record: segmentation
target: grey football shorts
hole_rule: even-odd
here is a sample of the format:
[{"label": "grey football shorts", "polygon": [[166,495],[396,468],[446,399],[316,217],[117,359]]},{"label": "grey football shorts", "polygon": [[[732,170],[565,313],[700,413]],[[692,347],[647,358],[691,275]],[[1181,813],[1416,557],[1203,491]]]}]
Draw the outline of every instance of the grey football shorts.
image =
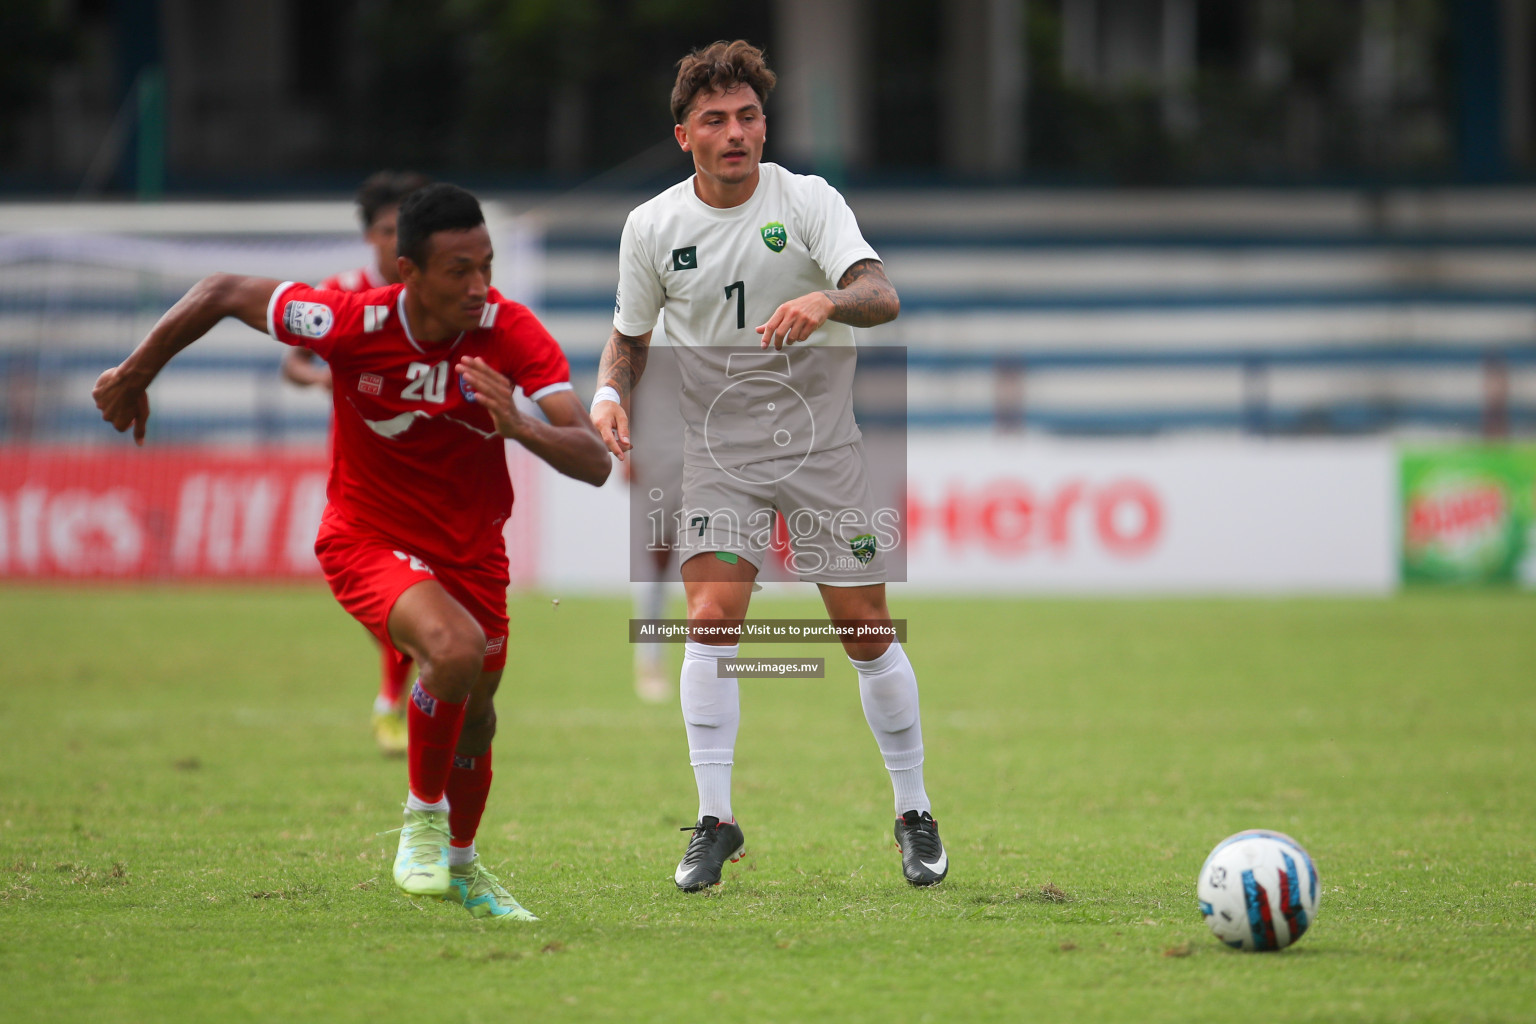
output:
[{"label": "grey football shorts", "polygon": [[777,514],[782,513],[788,532],[788,569],[802,581],[838,586],[859,586],[886,582],[885,549],[892,541],[897,520],[895,510],[875,509],[861,442],[811,454],[757,462],[732,471],[715,466],[684,466],[678,541],[680,564],[701,553],[719,552],[749,561],[761,571],[766,560],[779,556],[774,550]]}]

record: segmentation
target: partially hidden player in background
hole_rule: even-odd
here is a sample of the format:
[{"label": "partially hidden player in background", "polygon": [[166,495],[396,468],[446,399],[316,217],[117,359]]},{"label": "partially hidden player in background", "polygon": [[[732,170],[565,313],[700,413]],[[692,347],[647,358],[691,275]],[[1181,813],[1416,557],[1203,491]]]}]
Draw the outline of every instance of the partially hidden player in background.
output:
[{"label": "partially hidden player in background", "polygon": [[[689,424],[681,499],[684,511],[721,510],[679,536],[689,622],[740,625],[764,556],[737,527],[774,508],[793,524],[797,513],[860,511],[867,523],[874,510],[860,436],[851,411],[852,359],[843,361],[847,376],[826,379],[805,397],[841,412],[816,425],[814,446],[801,467],[765,487],[745,485],[703,450],[703,421],[713,396],[696,392],[687,367],[707,365],[711,346],[854,345],[851,326],[870,327],[895,319],[900,300],[842,196],[820,177],[796,175],[761,158],[766,135],[764,103],[776,80],[759,50],[742,40],[713,44],[682,59],[671,98],[677,143],[693,157],[695,174],[632,211],[623,230],[614,328],[601,359],[591,418],[610,449],[620,460],[631,446],[626,405],[642,372],[660,310],[670,344],[695,350],[683,359],[685,385],[679,400]],[[739,859],[745,840],[731,809],[731,773],[740,714],[737,678],[718,678],[718,662],[737,657],[738,646],[692,627],[680,677],[680,699],[699,796],[698,820],[673,880],[685,892],[718,884],[725,861]],[[894,786],[896,829],[906,880],[919,887],[943,881],[949,866],[923,783],[923,751],[916,675],[900,643],[880,638],[846,638],[843,646],[858,674],[862,705]],[[849,567],[802,573],[800,579],[817,583],[831,619],[888,622],[883,556],[871,546]],[[827,550],[831,529],[790,539],[796,550]]]},{"label": "partially hidden player in background", "polygon": [[[652,373],[631,395],[629,428],[643,446],[643,458],[631,458],[624,464],[630,492],[631,551],[644,551],[638,560],[644,565],[643,578],[632,584],[633,617],[650,621],[665,618],[670,578],[675,578],[675,560],[678,543],[677,520],[681,507],[681,493],[676,484],[682,476],[684,426],[676,397],[682,384],[675,360],[651,367]],[[675,692],[674,676],[669,674],[665,642],[636,642],[634,646],[634,683],[637,696],[648,704],[670,702]]]},{"label": "partially hidden player in background", "polygon": [[[417,191],[402,203],[399,216],[400,284],[358,293],[316,289],[303,284],[231,275],[205,277],[171,308],[123,363],[101,375],[92,394],[104,418],[142,443],[150,410],[147,388],[169,359],[230,315],[286,344],[307,346],[328,362],[333,378],[335,434],[325,510],[315,550],[337,601],[387,647],[415,660],[420,670],[408,704],[408,794],[393,875],[406,894],[456,901],[476,917],[533,920],[476,855],[475,837],[490,788],[496,693],[506,660],[508,565],[502,531],[514,501],[502,439],[515,439],[558,471],[597,486],[607,479],[612,463],[569,383],[568,363],[559,346],[529,310],[491,289],[492,244],[477,200],[463,189],[441,183]],[[511,402],[515,384],[539,405],[549,423],[521,414]]]},{"label": "partially hidden player in background", "polygon": [[[374,259],[367,265],[329,277],[317,286],[320,291],[362,292],[400,283],[397,261],[397,225],[400,203],[412,193],[429,184],[431,180],[419,173],[384,170],[369,176],[358,189],[355,197],[366,243],[373,249]],[[371,716],[372,732],[383,754],[397,757],[407,752],[407,732],[403,695],[413,666],[410,659],[387,645],[380,644],[380,681]],[[297,385],[332,389],[331,369],[311,348],[296,345],[285,351],[280,367],[283,378]]]}]

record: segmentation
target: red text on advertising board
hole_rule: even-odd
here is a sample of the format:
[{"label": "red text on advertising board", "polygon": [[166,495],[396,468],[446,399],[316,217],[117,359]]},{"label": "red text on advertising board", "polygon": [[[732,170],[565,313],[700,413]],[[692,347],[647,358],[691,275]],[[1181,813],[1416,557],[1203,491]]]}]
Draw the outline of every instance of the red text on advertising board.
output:
[{"label": "red text on advertising board", "polygon": [[1065,479],[1053,489],[1037,488],[1018,478],[996,478],[974,488],[953,482],[931,500],[912,486],[908,492],[908,530],[912,544],[921,544],[930,532],[942,538],[952,549],[980,546],[999,556],[1018,557],[1037,552],[1065,553],[1080,544],[1095,544],[1117,557],[1134,558],[1148,554],[1162,538],[1165,522],[1164,502],[1150,484],[1126,477],[1101,484],[1078,478]]},{"label": "red text on advertising board", "polygon": [[1407,540],[1412,545],[1421,546],[1436,542],[1451,542],[1500,528],[1507,515],[1507,503],[1504,490],[1496,483],[1474,483],[1466,486],[1441,489],[1434,493],[1414,497],[1409,504],[1407,520]]}]

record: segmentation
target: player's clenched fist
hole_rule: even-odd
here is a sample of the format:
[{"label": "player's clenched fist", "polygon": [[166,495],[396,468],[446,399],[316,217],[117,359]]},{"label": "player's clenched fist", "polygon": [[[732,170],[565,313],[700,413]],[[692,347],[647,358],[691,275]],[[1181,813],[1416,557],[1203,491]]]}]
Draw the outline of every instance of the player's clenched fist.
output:
[{"label": "player's clenched fist", "polygon": [[135,444],[143,445],[150,407],[146,389],[135,382],[118,366],[100,375],[93,389],[93,399],[104,420],[110,423],[117,431],[124,432],[132,425]]},{"label": "player's clenched fist", "polygon": [[472,390],[472,400],[484,407],[491,416],[499,434],[506,438],[518,438],[524,434],[527,418],[517,410],[513,402],[513,386],[509,379],[477,357],[468,357],[458,363],[457,370]]},{"label": "player's clenched fist", "polygon": [[629,435],[628,417],[620,403],[607,400],[594,401],[591,412],[592,422],[609,451],[621,461],[625,460],[625,453],[632,448]]},{"label": "player's clenched fist", "polygon": [[781,304],[765,324],[756,328],[757,333],[763,336],[761,347],[766,349],[771,345],[776,349],[781,349],[786,345],[805,340],[825,323],[835,308],[831,299],[823,292],[813,292]]}]

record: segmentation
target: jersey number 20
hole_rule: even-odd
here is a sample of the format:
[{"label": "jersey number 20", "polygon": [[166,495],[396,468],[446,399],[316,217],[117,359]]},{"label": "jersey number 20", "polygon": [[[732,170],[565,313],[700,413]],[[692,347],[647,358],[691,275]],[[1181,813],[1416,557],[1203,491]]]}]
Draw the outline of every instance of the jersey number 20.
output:
[{"label": "jersey number 20", "polygon": [[413,362],[408,366],[407,375],[409,382],[401,392],[401,399],[424,401],[440,404],[446,402],[446,389],[449,369],[447,363],[427,364],[419,362]]}]

